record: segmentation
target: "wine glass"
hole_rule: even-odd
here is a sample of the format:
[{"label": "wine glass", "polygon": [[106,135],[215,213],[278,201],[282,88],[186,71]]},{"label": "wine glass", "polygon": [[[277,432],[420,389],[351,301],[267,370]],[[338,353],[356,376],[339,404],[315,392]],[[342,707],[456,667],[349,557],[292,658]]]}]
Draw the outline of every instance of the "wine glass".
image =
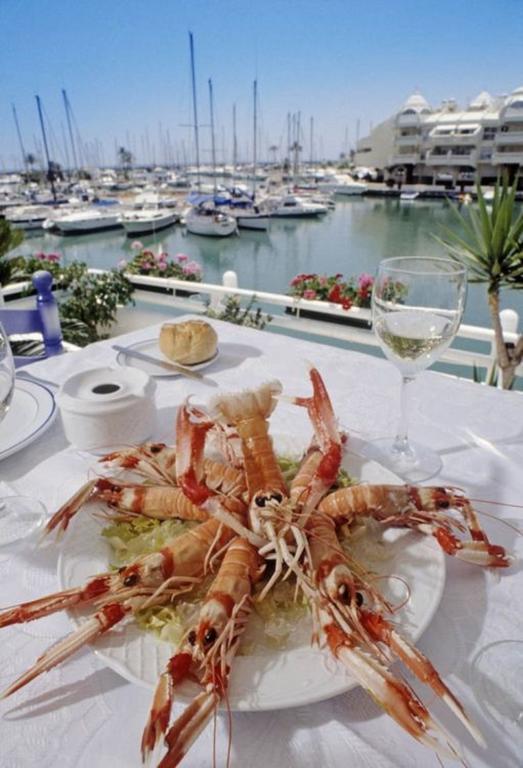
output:
[{"label": "wine glass", "polygon": [[370,455],[407,481],[415,483],[433,476],[441,469],[442,463],[438,454],[426,447],[410,442],[408,436],[407,403],[408,391],[418,372],[430,366],[449,346],[456,334],[464,311],[467,284],[465,267],[450,259],[414,257],[397,257],[383,260],[379,266],[372,293],[373,328],[386,357],[397,366],[402,378],[400,416],[396,438],[376,441],[370,445]]},{"label": "wine glass", "polygon": [[[27,497],[19,496],[0,497],[0,547],[13,544],[30,535],[40,528],[45,518],[46,510],[41,502]],[[15,388],[15,371],[13,359],[7,335],[0,322],[0,438],[2,434],[2,423],[7,413],[13,397]]]}]

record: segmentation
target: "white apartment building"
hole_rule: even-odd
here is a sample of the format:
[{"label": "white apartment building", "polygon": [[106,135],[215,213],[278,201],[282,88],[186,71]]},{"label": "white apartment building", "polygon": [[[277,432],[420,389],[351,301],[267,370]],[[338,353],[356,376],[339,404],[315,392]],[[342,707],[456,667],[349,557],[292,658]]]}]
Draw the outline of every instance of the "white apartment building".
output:
[{"label": "white apartment building", "polygon": [[[385,177],[402,178],[407,182],[462,184],[472,184],[478,179],[484,184],[493,183],[501,172],[506,170],[512,180],[523,163],[523,87],[519,87],[509,95],[494,97],[483,91],[464,109],[459,109],[454,99],[444,101],[439,108],[433,109],[421,94],[416,93],[409,97],[398,113],[374,128],[370,134],[358,142],[354,159],[357,166],[373,167],[383,171]],[[523,177],[519,183],[523,187]]]}]

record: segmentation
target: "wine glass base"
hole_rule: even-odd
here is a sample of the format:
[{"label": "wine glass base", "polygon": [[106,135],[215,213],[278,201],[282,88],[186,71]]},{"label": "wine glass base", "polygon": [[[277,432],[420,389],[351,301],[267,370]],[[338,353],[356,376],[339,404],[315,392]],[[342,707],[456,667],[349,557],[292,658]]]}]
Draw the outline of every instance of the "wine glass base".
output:
[{"label": "wine glass base", "polygon": [[41,502],[27,497],[19,496],[8,496],[0,500],[0,548],[17,543],[30,537],[42,528],[46,518],[46,508]]},{"label": "wine glass base", "polygon": [[417,443],[409,443],[413,453],[412,457],[394,451],[395,441],[392,437],[367,442],[362,451],[364,456],[379,463],[409,483],[416,484],[432,477],[442,469],[442,461],[439,455],[430,449]]},{"label": "wine glass base", "polygon": [[502,640],[490,644],[481,649],[476,655],[472,663],[471,672],[471,687],[480,706],[495,720],[505,728],[514,726],[521,730],[523,726],[523,640]]}]

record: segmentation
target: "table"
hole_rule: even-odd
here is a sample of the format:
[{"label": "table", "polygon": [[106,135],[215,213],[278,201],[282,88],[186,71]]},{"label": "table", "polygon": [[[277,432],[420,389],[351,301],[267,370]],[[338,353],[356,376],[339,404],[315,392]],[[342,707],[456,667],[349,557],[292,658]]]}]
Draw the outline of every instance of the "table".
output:
[{"label": "table", "polygon": [[[0,763],[3,768],[129,768],[140,765],[139,742],[150,704],[150,692],[129,683],[102,665],[89,649],[84,649],[63,665],[51,671],[0,704]],[[444,468],[436,483],[463,486],[472,498],[493,500],[501,505],[482,504],[480,508],[521,527],[522,511],[502,504],[523,503],[523,399],[519,393],[504,392],[432,372],[424,372],[413,387],[411,413],[412,437],[433,446],[443,456]],[[474,768],[515,768],[523,763],[523,731],[515,726],[502,727],[470,691],[470,663],[479,650],[498,639],[523,639],[523,587],[519,564],[499,575],[447,558],[447,585],[438,612],[418,645],[431,658],[478,723],[489,745],[481,751],[428,690],[425,700],[462,746],[467,764]],[[248,767],[409,768],[438,764],[436,756],[403,733],[359,688],[323,703],[275,712],[234,714],[231,765]],[[398,411],[399,376],[386,361],[350,351],[213,321],[219,335],[220,356],[206,377],[226,392],[252,386],[272,378],[280,378],[287,394],[309,394],[306,361],[315,363],[323,375],[341,423],[354,435],[375,437],[393,434]],[[96,459],[68,447],[58,419],[41,440],[0,463],[0,479],[13,490],[40,497],[52,511],[78,488]],[[6,606],[57,590],[56,570],[57,550],[54,545],[34,552],[23,546],[19,551],[0,553],[0,605]],[[0,688],[4,687],[28,666],[47,646],[71,630],[67,615],[58,614],[27,624],[0,630]],[[155,439],[171,440],[176,408],[190,392],[202,403],[218,391],[215,386],[182,378],[158,380],[157,401],[160,417]],[[80,369],[115,363],[111,341],[97,343],[81,351],[33,364],[29,371],[58,382]],[[310,435],[306,414],[283,401],[272,416],[273,432]],[[212,726],[197,740],[183,764],[191,768],[203,768],[212,765]],[[492,539],[521,555],[522,543],[513,530],[488,518],[481,518]],[[217,718],[218,764],[226,764],[226,718]],[[123,345],[155,336],[159,327],[152,327],[118,338]]]}]

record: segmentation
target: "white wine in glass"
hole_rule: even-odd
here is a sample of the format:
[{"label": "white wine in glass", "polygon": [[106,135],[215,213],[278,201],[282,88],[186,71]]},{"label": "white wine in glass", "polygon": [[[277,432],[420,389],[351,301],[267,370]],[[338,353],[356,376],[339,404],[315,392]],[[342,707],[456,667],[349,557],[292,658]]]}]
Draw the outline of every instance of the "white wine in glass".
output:
[{"label": "white wine in glass", "polygon": [[[3,496],[0,489],[0,547],[12,545],[32,534],[41,527],[45,519],[46,510],[43,504],[36,500],[21,496]],[[15,371],[13,359],[7,335],[0,323],[0,437],[2,433],[2,421],[7,413],[12,400],[15,388]]]},{"label": "white wine in glass", "polygon": [[414,257],[399,257],[385,260],[380,263],[373,288],[372,301],[373,329],[386,356],[398,369],[402,377],[402,389],[399,426],[395,438],[372,442],[367,453],[408,481],[417,482],[431,477],[441,469],[442,462],[438,454],[426,447],[410,442],[408,437],[407,394],[409,386],[417,374],[431,365],[451,343],[458,330],[464,311],[467,284],[465,267],[450,259]]}]

